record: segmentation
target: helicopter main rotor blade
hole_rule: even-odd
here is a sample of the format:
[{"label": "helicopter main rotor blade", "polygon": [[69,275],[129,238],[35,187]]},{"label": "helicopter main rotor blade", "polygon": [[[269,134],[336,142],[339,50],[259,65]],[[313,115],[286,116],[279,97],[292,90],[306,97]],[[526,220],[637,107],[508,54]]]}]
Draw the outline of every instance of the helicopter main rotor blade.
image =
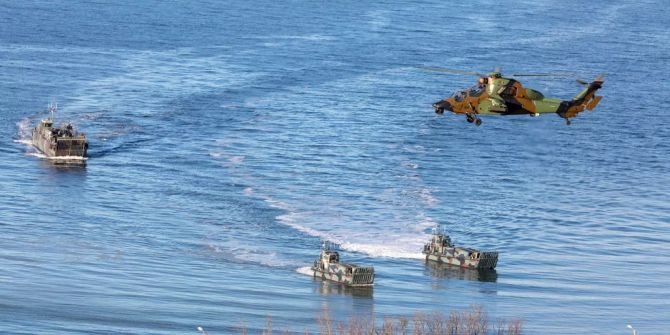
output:
[{"label": "helicopter main rotor blade", "polygon": [[[461,75],[467,75],[483,77],[487,77],[489,75],[481,73],[472,71],[466,71],[446,68],[426,66],[418,66],[418,68],[428,71],[445,73]],[[521,73],[503,74],[504,77],[557,77],[572,78],[576,77],[576,74],[567,72],[555,72],[553,73]],[[501,69],[500,67],[496,67],[494,72],[500,73]]]},{"label": "helicopter main rotor blade", "polygon": [[514,73],[512,74],[506,74],[506,76],[511,77],[575,77],[575,74],[567,73]]},{"label": "helicopter main rotor blade", "polygon": [[423,66],[419,66],[418,68],[429,71],[445,73],[456,74],[461,75],[465,75],[480,76],[480,77],[484,76],[484,74],[468,71],[457,70],[445,68],[435,67]]}]

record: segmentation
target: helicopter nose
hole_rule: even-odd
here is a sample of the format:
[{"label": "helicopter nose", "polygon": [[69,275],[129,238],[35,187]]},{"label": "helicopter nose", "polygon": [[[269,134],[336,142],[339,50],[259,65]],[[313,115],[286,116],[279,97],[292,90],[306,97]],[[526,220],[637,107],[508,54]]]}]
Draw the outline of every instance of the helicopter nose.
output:
[{"label": "helicopter nose", "polygon": [[449,111],[453,111],[452,108],[451,104],[447,101],[445,100],[441,100],[432,104],[435,109],[435,112],[438,114],[443,114],[445,109],[446,110]]}]

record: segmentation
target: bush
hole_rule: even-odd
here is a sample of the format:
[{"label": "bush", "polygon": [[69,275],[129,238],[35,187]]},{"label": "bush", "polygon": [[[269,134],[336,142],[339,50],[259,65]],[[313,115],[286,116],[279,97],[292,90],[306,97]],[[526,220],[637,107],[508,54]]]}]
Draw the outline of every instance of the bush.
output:
[{"label": "bush", "polygon": [[[324,309],[317,319],[319,331],[318,335],[490,335],[520,335],[522,331],[522,321],[518,319],[507,320],[499,319],[492,327],[489,323],[488,316],[481,306],[474,305],[463,311],[453,311],[447,315],[441,312],[423,313],[416,313],[411,320],[402,317],[398,318],[383,317],[378,323],[374,316],[367,318],[352,316],[345,322],[337,322],[332,319],[328,310]],[[272,335],[272,321],[269,317],[262,335]],[[247,335],[247,329],[243,325],[239,334]],[[289,334],[288,329],[282,334]],[[308,335],[309,331],[305,330],[304,334]]]}]

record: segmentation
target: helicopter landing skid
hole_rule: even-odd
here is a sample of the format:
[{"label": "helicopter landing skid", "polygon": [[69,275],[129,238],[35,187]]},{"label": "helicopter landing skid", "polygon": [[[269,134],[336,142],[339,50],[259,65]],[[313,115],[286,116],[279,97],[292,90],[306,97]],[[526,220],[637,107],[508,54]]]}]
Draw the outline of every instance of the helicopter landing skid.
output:
[{"label": "helicopter landing skid", "polygon": [[466,116],[466,121],[469,123],[473,123],[477,126],[480,126],[482,122],[482,120],[475,115],[470,113],[467,113]]}]

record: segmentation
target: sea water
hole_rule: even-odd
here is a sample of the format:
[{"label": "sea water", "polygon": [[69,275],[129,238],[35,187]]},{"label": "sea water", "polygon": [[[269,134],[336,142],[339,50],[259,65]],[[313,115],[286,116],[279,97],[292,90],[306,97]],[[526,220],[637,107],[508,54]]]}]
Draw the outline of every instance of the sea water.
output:
[{"label": "sea water", "polygon": [[[507,3],[478,0],[465,3],[389,1],[374,3],[356,1],[316,2],[232,1],[162,2],[13,1],[0,4],[0,201],[0,332],[4,334],[196,334],[199,325],[212,334],[235,333],[243,325],[255,333],[271,316],[274,329],[317,331],[317,317],[326,309],[336,321],[353,316],[411,316],[417,312],[445,312],[480,304],[492,318],[522,318],[526,334],[626,334],[630,323],[642,334],[664,334],[670,325],[670,133],[668,123],[669,6],[663,1],[612,2],[608,1],[514,1]],[[585,81],[605,72],[602,103],[592,112],[581,113],[569,127],[557,115],[485,117],[480,128],[466,122],[462,115],[434,115],[431,103],[475,83],[476,78],[423,71],[422,65],[485,72],[500,66],[504,72],[568,72]],[[43,117],[52,98],[58,102],[57,120],[72,121],[90,140],[89,158],[84,166],[54,166],[26,144],[32,127]],[[501,252],[496,275],[484,276],[425,264],[419,251],[435,226],[444,225],[458,245]],[[364,294],[312,279],[307,270],[317,256],[322,239],[338,243],[345,261],[375,266],[375,289]],[[571,78],[526,77],[518,80],[550,97],[570,99],[582,88]]]}]

